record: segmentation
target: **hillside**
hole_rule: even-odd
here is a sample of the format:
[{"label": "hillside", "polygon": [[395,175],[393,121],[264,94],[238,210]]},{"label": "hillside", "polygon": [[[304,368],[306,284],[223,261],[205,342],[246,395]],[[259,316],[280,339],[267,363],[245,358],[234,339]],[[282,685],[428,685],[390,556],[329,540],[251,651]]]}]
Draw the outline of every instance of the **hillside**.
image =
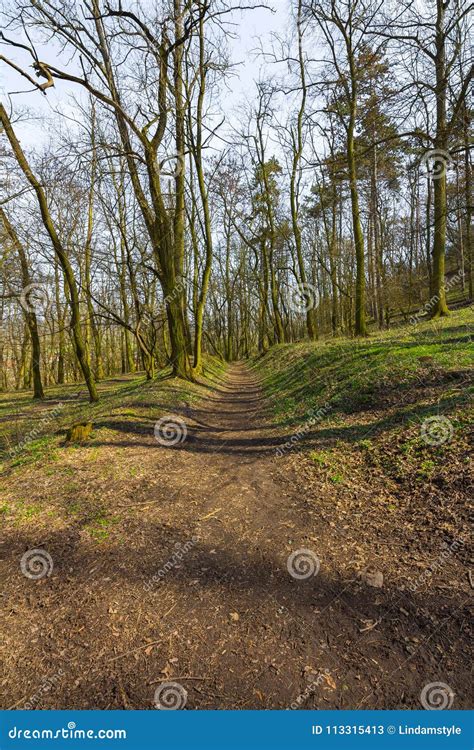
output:
[{"label": "hillside", "polygon": [[[401,329],[361,341],[343,340],[278,346],[252,362],[224,366],[209,359],[206,380],[185,388],[173,378],[128,383],[106,384],[99,412],[86,404],[64,413],[62,425],[4,462],[0,501],[2,525],[2,573],[7,598],[14,604],[2,613],[2,689],[10,707],[152,708],[161,685],[178,684],[181,707],[196,708],[419,708],[425,686],[438,681],[448,685],[455,708],[467,707],[469,679],[466,656],[472,643],[468,609],[473,581],[469,573],[467,509],[469,497],[468,446],[471,311],[463,311],[434,328],[425,323],[416,331]],[[76,415],[93,419],[93,433],[83,445],[65,442],[65,425]],[[156,430],[164,416],[171,432]],[[37,567],[28,568],[28,556],[35,552]],[[42,692],[38,673],[51,687]]]}]

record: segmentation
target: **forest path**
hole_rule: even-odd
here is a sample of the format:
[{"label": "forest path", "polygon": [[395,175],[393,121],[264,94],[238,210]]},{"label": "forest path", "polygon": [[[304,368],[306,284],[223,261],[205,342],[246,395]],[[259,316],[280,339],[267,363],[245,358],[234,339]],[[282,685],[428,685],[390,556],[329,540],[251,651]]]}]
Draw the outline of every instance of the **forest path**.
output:
[{"label": "forest path", "polygon": [[202,499],[201,517],[205,511],[215,511],[217,504],[222,506],[218,513],[220,524],[238,533],[240,539],[245,538],[249,528],[256,534],[275,522],[275,513],[280,507],[284,490],[275,478],[274,453],[281,440],[276,436],[266,414],[267,405],[257,379],[244,364],[235,364],[230,367],[224,380],[215,392],[200,402],[199,406],[183,415],[187,421],[187,437],[181,446],[182,454],[178,457],[184,461],[183,469],[189,471],[190,484],[195,489],[199,488]]},{"label": "forest path", "polygon": [[[353,569],[359,545],[350,538],[350,515],[341,515],[334,506],[329,484],[324,498],[313,491],[295,469],[294,450],[276,454],[289,435],[272,421],[259,381],[248,365],[232,364],[223,378],[195,407],[177,400],[166,416],[158,396],[147,396],[152,414],[163,414],[187,437],[176,445],[157,444],[153,421],[126,407],[103,422],[89,446],[65,448],[51,465],[27,467],[10,478],[9,498],[27,497],[46,511],[31,526],[14,525],[3,540],[5,596],[13,605],[5,608],[0,626],[5,637],[0,653],[4,665],[0,678],[2,706],[91,709],[152,708],[169,690],[187,709],[274,708],[418,708],[422,685],[438,676],[439,652],[450,664],[456,655],[449,652],[458,623],[450,619],[451,634],[437,615],[439,604],[419,593],[408,596],[391,583],[380,588],[368,586]],[[34,581],[20,574],[19,561],[27,549],[44,548],[55,563],[50,575]],[[380,537],[377,530],[364,554],[369,558]],[[40,687],[49,679],[53,684],[47,692]],[[425,630],[432,616],[432,635]],[[355,513],[356,494],[349,512]]]}]

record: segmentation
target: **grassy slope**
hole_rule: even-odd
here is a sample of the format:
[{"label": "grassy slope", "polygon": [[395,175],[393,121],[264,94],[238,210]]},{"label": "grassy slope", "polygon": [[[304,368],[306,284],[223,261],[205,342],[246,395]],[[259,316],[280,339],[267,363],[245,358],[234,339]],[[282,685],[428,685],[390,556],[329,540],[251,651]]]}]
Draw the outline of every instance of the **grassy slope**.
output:
[{"label": "grassy slope", "polygon": [[[146,381],[143,376],[120,377],[100,383],[101,399],[98,404],[89,405],[83,385],[81,396],[77,398],[78,384],[47,389],[46,402],[36,404],[28,393],[2,394],[1,405],[3,462],[0,466],[0,528],[9,533],[36,535],[60,529],[65,532],[79,525],[94,543],[103,543],[108,539],[119,518],[114,510],[121,498],[139,498],[141,492],[156,481],[156,473],[144,459],[137,460],[133,450],[127,449],[131,437],[140,445],[141,435],[149,442],[156,420],[165,415],[184,415],[188,407],[214,388],[224,369],[223,364],[215,358],[205,357],[203,377],[198,385],[171,378],[166,371],[153,381]],[[93,432],[85,445],[65,444],[65,431],[73,422],[93,421]],[[6,450],[26,437],[26,443],[12,458]],[[28,441],[28,435],[35,424],[42,434],[35,439]],[[53,411],[59,402],[65,405],[57,417]],[[153,453],[145,449],[143,456],[153,463]]]},{"label": "grassy slope", "polygon": [[[474,319],[473,310],[466,309],[436,323],[423,323],[373,335],[363,341],[337,340],[276,346],[253,364],[263,380],[273,413],[273,420],[288,437],[297,436],[293,443],[282,441],[283,452],[302,480],[306,495],[318,513],[352,529],[352,548],[366,536],[367,546],[379,534],[381,521],[387,528],[387,541],[392,534],[399,538],[400,529],[414,531],[407,544],[424,545],[435,558],[441,545],[468,536],[467,505],[469,496],[468,431],[472,416],[470,403],[473,356],[472,337]],[[426,442],[422,430],[423,421],[432,416],[443,417],[442,428],[448,430],[446,441],[434,445]],[[308,410],[327,409],[314,423],[308,424]],[[430,533],[425,539],[423,529]],[[307,431],[300,431],[306,423]]]},{"label": "grassy slope", "polygon": [[[335,339],[320,342],[283,345],[274,347],[254,365],[263,376],[267,393],[274,402],[274,414],[289,425],[297,424],[310,408],[318,408],[327,403],[333,404],[333,414],[348,415],[380,399],[383,394],[396,389],[403,410],[403,395],[415,385],[444,379],[448,385],[439,408],[444,411],[462,400],[460,388],[469,375],[468,371],[473,363],[472,337],[474,333],[474,312],[468,309],[434,323],[423,323],[373,335],[363,340]],[[414,409],[414,416],[425,409]],[[411,409],[407,404],[407,417]]]},{"label": "grassy slope", "polygon": [[[46,399],[42,402],[32,401],[31,392],[20,392],[0,393],[0,462],[0,469],[4,470],[45,459],[54,460],[60,456],[60,448],[63,444],[65,431],[75,422],[92,421],[95,428],[92,438],[100,438],[106,428],[99,425],[106,419],[115,418],[124,422],[136,419],[157,419],[166,408],[183,401],[192,403],[202,395],[203,387],[211,386],[223,371],[223,364],[213,357],[205,357],[204,374],[202,386],[171,378],[168,370],[163,371],[154,381],[146,381],[143,375],[130,375],[104,381],[98,384],[100,399],[99,403],[92,405],[87,400],[87,392],[83,384],[55,386],[46,389]],[[157,412],[156,406],[159,402],[160,408]]]}]

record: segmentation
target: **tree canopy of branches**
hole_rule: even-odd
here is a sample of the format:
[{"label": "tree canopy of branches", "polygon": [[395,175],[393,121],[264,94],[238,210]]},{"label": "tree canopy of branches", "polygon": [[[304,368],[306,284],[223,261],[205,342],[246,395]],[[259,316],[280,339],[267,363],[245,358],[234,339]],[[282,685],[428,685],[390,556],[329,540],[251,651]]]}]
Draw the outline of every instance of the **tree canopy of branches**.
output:
[{"label": "tree canopy of branches", "polygon": [[[92,401],[98,400],[97,381],[117,373],[145,372],[150,380],[160,368],[170,367],[175,377],[192,380],[200,376],[206,351],[227,360],[249,357],[278,343],[329,335],[368,336],[372,327],[386,327],[424,315],[448,315],[448,295],[456,303],[473,299],[472,252],[471,106],[467,97],[473,74],[469,5],[462,0],[320,0],[291,0],[285,32],[263,36],[255,53],[259,75],[236,113],[225,101],[239,74],[233,49],[236,25],[255,12],[271,14],[271,8],[257,2],[232,4],[227,0],[168,0],[163,4],[122,0],[1,0],[0,65],[9,75],[0,106],[0,388],[33,388],[34,398],[44,398],[44,385],[84,379]],[[44,112],[40,142],[34,145],[32,111],[53,99],[63,105]]]}]

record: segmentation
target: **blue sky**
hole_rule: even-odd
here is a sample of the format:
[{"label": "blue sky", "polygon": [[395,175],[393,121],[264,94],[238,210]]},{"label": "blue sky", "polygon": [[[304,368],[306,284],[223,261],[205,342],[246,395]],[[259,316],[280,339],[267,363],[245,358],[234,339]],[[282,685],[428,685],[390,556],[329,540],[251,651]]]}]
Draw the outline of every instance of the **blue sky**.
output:
[{"label": "blue sky", "polygon": [[[259,73],[264,61],[255,54],[260,42],[266,49],[269,45],[272,33],[284,34],[288,24],[290,9],[288,0],[272,0],[271,5],[275,12],[262,7],[234,15],[236,39],[229,38],[229,46],[233,63],[241,63],[228,83],[228,90],[223,91],[220,103],[229,122],[239,110],[244,99],[251,99],[255,93],[254,80],[259,77]],[[54,110],[59,108],[69,114],[74,112],[70,94],[80,95],[79,88],[64,82],[56,82],[55,88],[49,88],[46,97],[36,91],[12,95],[15,112],[23,111],[22,121],[15,126],[24,144],[29,146],[38,145],[47,140],[51,131],[51,126],[57,116]],[[4,103],[8,104],[7,93],[27,90],[30,86],[27,81],[7,65],[0,63],[0,94]],[[5,48],[5,54],[32,74],[31,61],[26,53],[12,48]],[[37,46],[40,59],[60,65],[54,47]]]}]

